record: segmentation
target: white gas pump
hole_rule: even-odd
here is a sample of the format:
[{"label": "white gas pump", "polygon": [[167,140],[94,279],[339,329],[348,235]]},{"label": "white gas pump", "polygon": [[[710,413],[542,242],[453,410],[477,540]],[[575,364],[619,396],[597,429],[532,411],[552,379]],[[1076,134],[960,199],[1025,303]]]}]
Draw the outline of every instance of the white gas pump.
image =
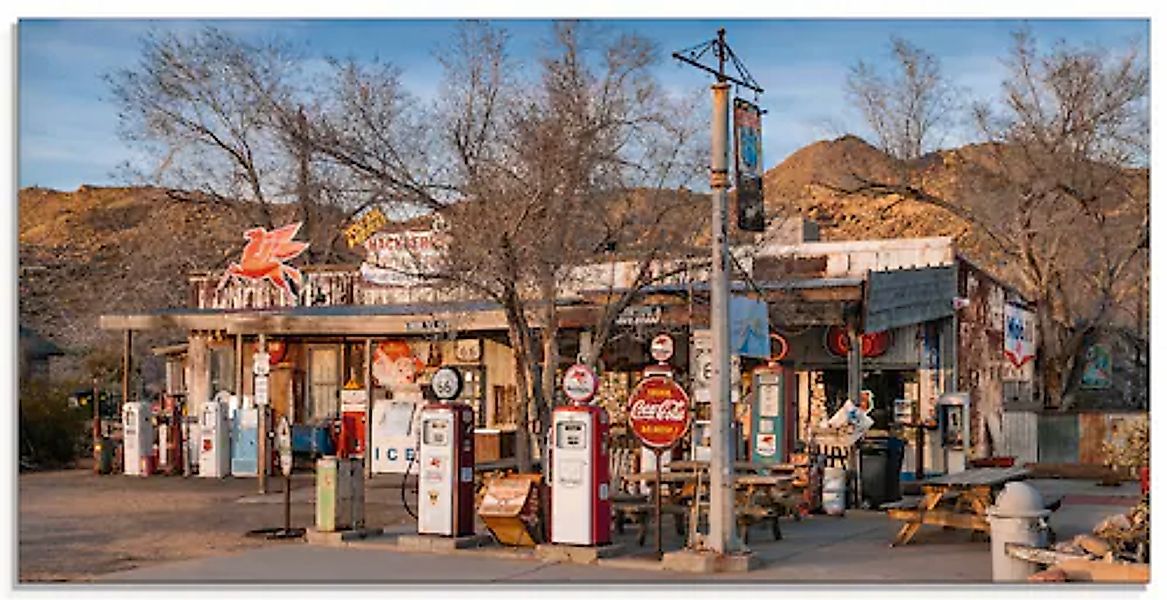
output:
[{"label": "white gas pump", "polygon": [[601,406],[559,406],[552,412],[551,469],[551,520],[550,535],[552,543],[592,546],[609,544],[611,540],[611,502],[609,492],[607,433],[609,425],[606,411]]},{"label": "white gas pump", "polygon": [[146,474],[143,468],[143,459],[151,455],[153,448],[154,431],[150,417],[150,407],[148,403],[138,402],[126,402],[122,408],[123,442],[124,474],[138,476]]},{"label": "white gas pump", "polygon": [[474,534],[474,448],[473,439],[474,421],[472,407],[457,403],[427,404],[421,411],[421,442],[419,456],[418,533],[458,537]]},{"label": "white gas pump", "polygon": [[958,473],[965,470],[971,441],[970,430],[970,395],[966,392],[954,392],[942,395],[937,404],[937,408],[945,472],[949,474]]},{"label": "white gas pump", "polygon": [[228,406],[224,403],[214,400],[203,403],[200,412],[198,427],[200,431],[200,445],[198,449],[198,476],[206,478],[219,478],[226,477],[230,472],[229,423],[227,415]]}]

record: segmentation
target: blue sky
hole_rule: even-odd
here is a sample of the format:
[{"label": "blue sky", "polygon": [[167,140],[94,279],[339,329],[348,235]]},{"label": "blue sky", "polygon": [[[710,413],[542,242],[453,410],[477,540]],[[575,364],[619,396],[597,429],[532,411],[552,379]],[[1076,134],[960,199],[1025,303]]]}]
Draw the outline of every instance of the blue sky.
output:
[{"label": "blue sky", "polygon": [[[312,55],[387,59],[403,69],[403,82],[422,99],[433,97],[441,71],[432,51],[458,24],[451,20],[22,20],[18,25],[19,185],[72,190],[82,184],[111,185],[123,184],[114,173],[118,164],[132,157],[130,149],[116,136],[117,119],[102,74],[135,65],[141,36],[151,29],[193,31],[208,23],[246,37],[281,36],[301,45]],[[877,62],[885,59],[888,37],[894,33],[936,54],[947,74],[972,97],[987,98],[996,95],[1004,69],[1000,61],[1010,45],[1010,33],[1024,23],[1016,20],[829,19],[807,20],[674,20],[604,20],[618,30],[634,31],[657,41],[663,54],[655,74],[669,90],[686,93],[707,87],[710,79],[668,57],[669,53],[713,37],[718,26],[727,27],[729,43],[766,90],[760,103],[768,112],[763,122],[765,167],[770,168],[804,145],[848,132],[866,135],[867,131],[845,100],[844,83],[848,68],[859,59]],[[1026,22],[1043,44],[1063,39],[1073,44],[1123,48],[1135,41],[1146,47],[1150,26],[1147,20],[1036,20]],[[512,55],[531,56],[551,26],[544,20],[497,20],[513,34]],[[952,135],[951,144],[967,141],[959,134]]]}]

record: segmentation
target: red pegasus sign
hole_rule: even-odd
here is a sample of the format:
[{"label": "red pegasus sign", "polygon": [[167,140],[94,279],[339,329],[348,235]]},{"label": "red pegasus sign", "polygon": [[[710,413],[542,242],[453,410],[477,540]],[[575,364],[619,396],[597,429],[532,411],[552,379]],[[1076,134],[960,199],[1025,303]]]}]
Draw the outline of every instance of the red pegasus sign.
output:
[{"label": "red pegasus sign", "polygon": [[249,240],[243,250],[240,262],[230,264],[221,282],[220,287],[233,277],[255,280],[266,279],[282,291],[287,298],[294,301],[302,283],[302,276],[299,270],[284,263],[301,254],[310,244],[292,240],[302,225],[298,222],[270,231],[260,227],[250,229],[244,232],[244,239]]}]

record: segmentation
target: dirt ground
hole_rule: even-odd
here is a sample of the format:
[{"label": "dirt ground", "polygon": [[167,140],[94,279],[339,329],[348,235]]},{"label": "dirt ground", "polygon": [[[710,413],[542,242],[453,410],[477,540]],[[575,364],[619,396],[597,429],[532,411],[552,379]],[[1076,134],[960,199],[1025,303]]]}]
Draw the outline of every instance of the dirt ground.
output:
[{"label": "dirt ground", "polygon": [[[283,526],[282,477],[270,480],[268,497],[258,497],[258,482],[253,478],[215,480],[177,477],[138,478],[121,475],[98,476],[90,470],[70,470],[19,474],[19,581],[86,581],[97,575],[175,560],[219,555],[270,544],[286,543],[246,537],[249,530]],[[369,526],[389,527],[413,521],[401,505],[399,476],[381,476],[372,481],[366,497],[366,521]],[[292,527],[311,527],[314,521],[313,473],[297,473],[292,482]]]}]

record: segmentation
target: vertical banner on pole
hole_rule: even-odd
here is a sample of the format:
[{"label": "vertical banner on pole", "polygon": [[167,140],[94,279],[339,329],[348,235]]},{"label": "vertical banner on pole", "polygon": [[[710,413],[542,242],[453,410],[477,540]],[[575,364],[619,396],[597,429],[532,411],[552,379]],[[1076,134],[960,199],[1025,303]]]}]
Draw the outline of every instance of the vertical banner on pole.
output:
[{"label": "vertical banner on pole", "polygon": [[764,212],[761,115],[760,109],[754,104],[739,98],[734,98],[734,133],[737,210],[738,228],[744,231],[761,232],[765,230],[765,216]]}]

